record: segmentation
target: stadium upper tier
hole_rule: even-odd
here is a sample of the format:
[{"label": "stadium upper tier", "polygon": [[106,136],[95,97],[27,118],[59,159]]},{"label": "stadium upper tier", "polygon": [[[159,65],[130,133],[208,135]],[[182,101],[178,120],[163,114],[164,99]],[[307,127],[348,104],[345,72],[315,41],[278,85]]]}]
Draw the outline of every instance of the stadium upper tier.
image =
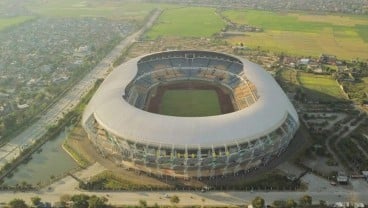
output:
[{"label": "stadium upper tier", "polygon": [[238,59],[225,55],[213,52],[193,52],[189,53],[186,51],[172,51],[170,52],[164,52],[147,56],[138,61],[138,70],[136,76],[128,85],[125,90],[124,98],[131,104],[138,108],[143,109],[146,102],[148,92],[156,85],[173,81],[192,80],[196,80],[212,82],[225,87],[234,92],[235,110],[239,110],[249,106],[256,102],[258,98],[257,90],[253,83],[249,81],[243,71],[243,65]]},{"label": "stadium upper tier", "polygon": [[[297,113],[285,94],[272,77],[259,66],[244,59],[221,53],[202,51],[168,51],[134,58],[115,69],[102,84],[88,105],[83,116],[83,124],[89,134],[101,134],[96,129],[102,129],[112,137],[120,139],[120,145],[128,145],[134,143],[134,147],[141,145],[158,149],[178,149],[183,150],[183,154],[190,149],[200,149],[213,150],[217,148],[238,147],[238,151],[242,145],[253,146],[266,143],[273,140],[272,135],[279,135],[279,147],[286,147],[296,130],[299,124]],[[237,105],[237,111],[221,115],[202,117],[179,117],[156,114],[142,110],[146,101],[147,92],[154,86],[160,83],[178,80],[196,80],[196,79],[214,82],[226,87],[232,91]]]}]

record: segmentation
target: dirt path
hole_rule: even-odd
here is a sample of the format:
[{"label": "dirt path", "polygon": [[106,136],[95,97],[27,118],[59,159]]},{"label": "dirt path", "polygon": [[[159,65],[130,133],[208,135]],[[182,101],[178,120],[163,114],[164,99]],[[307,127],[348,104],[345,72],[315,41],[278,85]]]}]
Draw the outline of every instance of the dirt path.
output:
[{"label": "dirt path", "polygon": [[367,154],[366,150],[364,150],[356,140],[357,139],[353,138],[351,140],[362,153],[366,158],[367,160],[368,158],[368,152]]},{"label": "dirt path", "polygon": [[[333,150],[332,145],[335,145],[335,148],[338,150],[337,144],[344,138],[346,137],[362,124],[364,121],[364,119],[361,119],[355,126],[351,126],[348,131],[344,132],[337,132],[336,135],[338,135],[338,138],[334,141],[332,141],[332,137],[333,139],[335,134],[332,134],[331,136],[326,139],[326,143],[325,143],[328,150],[331,154],[336,162],[342,167],[344,167],[344,171],[347,173],[349,172],[346,167],[345,167],[341,161],[341,159]],[[350,165],[352,164],[348,163],[347,163],[353,171],[354,170],[356,169]],[[351,121],[344,125],[345,126],[350,126]],[[339,128],[342,129],[343,129],[343,127]]]}]

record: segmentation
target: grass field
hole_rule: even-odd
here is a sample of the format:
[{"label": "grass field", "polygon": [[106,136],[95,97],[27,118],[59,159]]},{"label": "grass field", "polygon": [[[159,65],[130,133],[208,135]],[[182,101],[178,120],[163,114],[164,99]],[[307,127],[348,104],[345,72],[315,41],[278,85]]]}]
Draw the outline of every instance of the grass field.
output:
[{"label": "grass field", "polygon": [[192,117],[206,116],[217,115],[221,114],[221,110],[219,101],[217,93],[213,90],[167,90],[164,94],[162,98],[161,106],[160,110],[160,114],[175,116]]},{"label": "grass field", "polygon": [[0,18],[0,31],[9,27],[18,25],[25,22],[30,20],[34,18],[35,17],[29,16],[16,16],[18,17],[6,18]]},{"label": "grass field", "polygon": [[308,97],[316,100],[327,101],[333,101],[344,98],[344,96],[340,88],[334,79],[328,75],[318,75],[307,73],[299,72],[298,75],[298,79],[300,83],[304,88],[306,93],[307,93]]},{"label": "grass field", "polygon": [[232,21],[241,24],[247,24],[262,27],[265,31],[261,33],[248,33],[244,36],[232,37],[228,40],[234,44],[242,42],[247,46],[251,48],[258,48],[280,52],[282,51],[293,55],[314,56],[318,56],[322,53],[332,54],[336,55],[340,58],[348,59],[360,57],[361,58],[368,58],[368,16],[354,16],[322,15],[313,15],[301,13],[282,13],[253,10],[229,10],[222,13]]},{"label": "grass field", "polygon": [[216,14],[214,8],[194,7],[187,8],[183,8],[169,9],[165,11],[160,17],[157,24],[148,32],[147,37],[151,39],[156,39],[157,37],[166,36],[193,37],[209,37],[218,32],[225,26],[225,22]]},{"label": "grass field", "polygon": [[169,185],[163,183],[158,181],[153,183],[151,179],[148,183],[148,181],[143,179],[141,176],[135,175],[137,176],[136,178],[128,177],[127,176],[120,173],[120,174],[109,170],[105,170],[105,171],[90,178],[89,182],[95,189],[106,190],[149,190],[153,187],[157,189],[168,189]]},{"label": "grass field", "polygon": [[28,8],[33,12],[40,15],[44,16],[61,17],[102,17],[112,19],[123,19],[141,21],[149,14],[149,12],[156,8],[171,8],[176,6],[167,4],[159,4],[136,2],[133,1],[121,2],[109,0],[105,1],[91,0],[87,1],[83,1],[65,0],[66,1],[58,0],[48,1],[46,2],[42,0],[33,0],[28,4]]}]

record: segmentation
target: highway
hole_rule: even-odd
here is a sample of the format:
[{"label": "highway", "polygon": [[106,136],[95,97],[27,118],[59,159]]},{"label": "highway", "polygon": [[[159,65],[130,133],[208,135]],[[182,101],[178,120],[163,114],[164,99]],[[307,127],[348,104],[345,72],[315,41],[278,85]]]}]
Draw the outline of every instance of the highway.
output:
[{"label": "highway", "polygon": [[122,51],[128,47],[140,37],[144,33],[146,29],[151,27],[160,14],[161,10],[156,10],[151,16],[144,26],[138,31],[125,38],[96,66],[81,80],[72,88],[56,103],[46,112],[41,115],[41,118],[31,125],[17,136],[4,145],[0,149],[0,170],[7,163],[11,163],[14,159],[18,157],[23,149],[28,147],[43,136],[46,132],[49,126],[57,123],[57,121],[77,105],[80,100],[94,85],[97,79],[106,77],[115,59],[119,57]]}]

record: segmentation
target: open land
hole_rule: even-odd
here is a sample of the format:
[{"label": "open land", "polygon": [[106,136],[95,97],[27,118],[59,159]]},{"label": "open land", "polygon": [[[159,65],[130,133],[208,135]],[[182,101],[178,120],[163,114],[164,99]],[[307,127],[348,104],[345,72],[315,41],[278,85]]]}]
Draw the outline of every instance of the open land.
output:
[{"label": "open land", "polygon": [[222,13],[234,23],[256,26],[262,28],[263,32],[246,33],[242,36],[231,37],[227,39],[234,44],[242,42],[248,47],[253,48],[260,48],[264,50],[269,50],[277,52],[284,52],[292,55],[307,56],[318,56],[323,53],[333,54],[341,58],[348,59],[360,57],[363,58],[368,58],[368,18],[365,16],[358,16],[346,15],[342,16],[334,15],[313,15],[302,13],[283,13],[254,10],[229,10]]}]

